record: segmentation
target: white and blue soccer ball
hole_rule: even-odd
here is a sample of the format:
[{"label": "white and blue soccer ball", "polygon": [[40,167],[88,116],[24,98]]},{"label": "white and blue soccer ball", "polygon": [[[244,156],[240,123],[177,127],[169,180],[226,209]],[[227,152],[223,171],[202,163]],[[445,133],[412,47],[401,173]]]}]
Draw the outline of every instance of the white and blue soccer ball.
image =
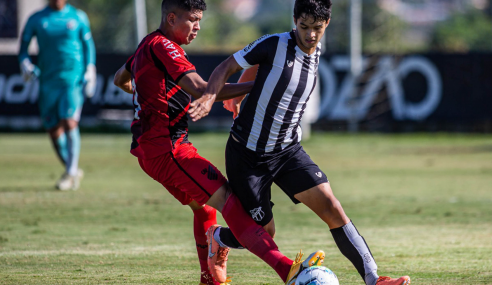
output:
[{"label": "white and blue soccer ball", "polygon": [[296,280],[295,285],[340,285],[337,276],[329,269],[323,266],[313,266],[307,268],[301,272],[298,276]]}]

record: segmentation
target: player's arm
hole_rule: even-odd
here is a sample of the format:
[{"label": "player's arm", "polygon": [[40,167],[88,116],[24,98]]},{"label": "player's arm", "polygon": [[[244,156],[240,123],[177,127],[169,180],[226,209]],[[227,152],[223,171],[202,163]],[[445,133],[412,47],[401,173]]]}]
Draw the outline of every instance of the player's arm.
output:
[{"label": "player's arm", "polygon": [[126,68],[126,64],[124,64],[116,73],[114,77],[113,83],[118,87],[127,93],[133,94],[133,89],[131,79],[131,74]]},{"label": "player's arm", "polygon": [[[243,95],[228,100],[224,100],[223,104],[225,109],[233,113],[233,118],[235,119],[239,113],[241,104],[244,99],[246,95],[247,94],[243,94]],[[238,81],[238,83],[254,81],[255,80],[259,65],[256,65],[251,68],[245,70],[240,77]]]},{"label": "player's arm", "polygon": [[19,53],[18,58],[21,70],[23,77],[26,82],[37,78],[40,74],[39,68],[32,63],[28,53],[28,48],[33,36],[35,36],[35,21],[32,15],[28,20],[25,26],[21,36],[21,41]]},{"label": "player's arm", "polygon": [[[210,78],[206,89],[202,97],[194,102],[193,103],[188,111],[192,120],[196,121],[208,114],[212,106],[211,102],[213,102],[230,76],[235,73],[243,69],[249,69],[256,65],[257,65],[274,56],[272,53],[272,44],[276,44],[276,35],[266,35],[255,41],[243,49],[235,53],[219,65],[213,72]],[[251,76],[253,75],[247,72],[246,76]]]},{"label": "player's arm", "polygon": [[81,24],[80,35],[80,39],[82,44],[84,56],[85,70],[84,76],[85,86],[84,91],[87,97],[91,97],[95,94],[96,88],[97,79],[97,75],[95,63],[96,63],[95,47],[90,28],[90,23],[88,18],[86,14],[79,10],[78,12],[79,20]]},{"label": "player's arm", "polygon": [[[213,72],[206,87],[205,91],[201,97],[193,102],[191,104],[188,112],[192,121],[196,121],[209,114],[213,104],[216,100],[217,95],[222,91],[229,77],[235,73],[243,69],[236,61],[233,56],[231,56],[221,63]],[[252,86],[251,86],[250,90],[237,95],[243,95],[247,93],[251,90]],[[238,84],[244,84],[243,82]]]},{"label": "player's arm", "polygon": [[[182,87],[185,91],[191,95],[196,99],[200,98],[205,90],[208,84],[195,72],[191,72],[182,77],[178,82],[178,85]],[[226,100],[249,93],[253,86],[253,82],[244,82],[242,83],[230,84],[226,84],[219,94],[215,97],[215,101],[221,101]]]}]

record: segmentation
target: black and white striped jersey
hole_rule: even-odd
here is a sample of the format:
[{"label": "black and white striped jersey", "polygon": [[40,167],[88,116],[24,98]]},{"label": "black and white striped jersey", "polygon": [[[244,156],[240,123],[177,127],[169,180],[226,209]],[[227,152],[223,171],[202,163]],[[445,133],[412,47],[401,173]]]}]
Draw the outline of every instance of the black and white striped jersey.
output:
[{"label": "black and white striped jersey", "polygon": [[294,31],[285,33],[263,36],[243,49],[233,55],[238,64],[245,69],[260,64],[254,86],[245,103],[239,115],[234,122],[231,130],[233,137],[249,149],[261,153],[268,153],[281,150],[293,143],[300,141],[302,132],[300,126],[300,121],[307,103],[316,83],[316,77],[321,47],[320,42],[315,52],[309,56],[297,46]]}]

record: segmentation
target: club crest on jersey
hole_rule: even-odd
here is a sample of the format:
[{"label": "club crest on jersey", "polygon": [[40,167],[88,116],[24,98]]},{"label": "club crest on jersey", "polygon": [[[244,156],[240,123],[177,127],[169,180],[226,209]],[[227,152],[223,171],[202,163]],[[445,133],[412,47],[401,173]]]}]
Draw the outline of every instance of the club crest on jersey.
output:
[{"label": "club crest on jersey", "polygon": [[252,216],[253,220],[258,221],[258,222],[262,220],[264,218],[265,214],[262,210],[262,207],[259,207],[252,210],[250,210],[250,212]]},{"label": "club crest on jersey", "polygon": [[171,50],[170,52],[169,50],[169,55],[173,58],[171,59],[175,59],[181,56],[179,52],[171,41],[167,39],[166,38],[163,42],[165,48]]},{"label": "club crest on jersey", "polygon": [[289,68],[293,66],[294,62],[289,60],[287,60],[287,65]]},{"label": "club crest on jersey", "polygon": [[67,29],[72,30],[74,30],[76,26],[76,22],[75,20],[71,20],[69,21],[68,21],[66,25]]}]

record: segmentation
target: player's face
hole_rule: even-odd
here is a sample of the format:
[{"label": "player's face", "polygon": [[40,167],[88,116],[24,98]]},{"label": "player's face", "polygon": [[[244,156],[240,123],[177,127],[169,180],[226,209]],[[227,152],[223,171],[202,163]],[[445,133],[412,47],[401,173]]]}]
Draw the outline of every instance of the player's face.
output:
[{"label": "player's face", "polygon": [[203,15],[203,11],[199,10],[185,11],[183,10],[177,13],[173,29],[174,29],[175,39],[176,42],[181,45],[183,44],[186,45],[190,44],[197,36],[197,34],[200,29],[200,25],[199,23]]},{"label": "player's face", "polygon": [[67,0],[49,0],[49,5],[52,9],[57,10],[61,10],[65,7]]},{"label": "player's face", "polygon": [[321,20],[317,21],[314,20],[314,17],[303,14],[298,20],[294,18],[294,22],[296,26],[296,31],[297,43],[300,48],[305,52],[309,54],[315,51],[317,45],[321,39],[330,20],[326,21]]}]

